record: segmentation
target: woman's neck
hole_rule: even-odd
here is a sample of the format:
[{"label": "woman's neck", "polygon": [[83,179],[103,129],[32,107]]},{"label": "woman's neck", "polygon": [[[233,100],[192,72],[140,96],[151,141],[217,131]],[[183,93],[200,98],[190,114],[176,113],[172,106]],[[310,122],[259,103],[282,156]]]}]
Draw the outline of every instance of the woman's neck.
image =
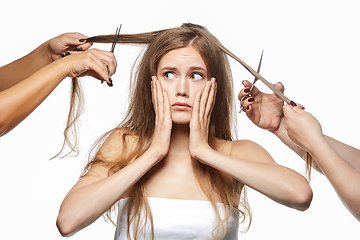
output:
[{"label": "woman's neck", "polygon": [[173,124],[172,129],[170,142],[170,146],[168,155],[172,155],[173,154],[177,156],[180,155],[186,156],[190,156],[189,151],[189,137],[190,133],[189,124]]}]

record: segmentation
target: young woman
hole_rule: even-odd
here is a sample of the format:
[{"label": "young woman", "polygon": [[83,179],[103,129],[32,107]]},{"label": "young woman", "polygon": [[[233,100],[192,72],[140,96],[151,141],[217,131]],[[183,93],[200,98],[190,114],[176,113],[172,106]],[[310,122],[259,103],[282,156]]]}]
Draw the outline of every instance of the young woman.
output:
[{"label": "young woman", "polygon": [[[243,102],[244,107],[248,108],[246,111],[247,116],[252,120],[254,124],[261,128],[266,129],[273,133],[289,147],[301,157],[304,158],[310,154],[311,158],[307,160],[308,170],[313,166],[317,170],[326,176],[334,188],[343,203],[356,219],[360,221],[360,150],[345,144],[330,137],[323,135],[321,126],[317,120],[309,113],[303,110],[302,106],[293,102],[289,105],[283,106],[283,102],[274,94],[265,94],[259,91],[255,86],[250,93],[251,82],[243,81],[245,88],[240,91],[239,95],[239,99],[251,93],[251,98],[245,99]],[[281,90],[282,86],[278,83],[277,87]]]},{"label": "young woman", "polygon": [[[56,87],[66,76],[75,77],[89,75],[99,79],[105,79],[110,87],[112,83],[110,77],[114,73],[116,66],[116,61],[113,53],[95,49],[84,51],[91,47],[91,44],[86,42],[87,37],[79,33],[66,33],[49,40],[41,45],[29,54],[11,63],[0,68],[0,136],[4,135],[9,132],[30,114]],[[108,68],[111,70],[108,76],[106,73]]]},{"label": "young woman", "polygon": [[[253,142],[245,140],[234,140],[233,132],[233,90],[231,74],[226,54],[220,48],[220,43],[211,33],[201,26],[190,24],[185,24],[180,27],[149,33],[133,35],[120,35],[120,42],[148,44],[138,65],[131,95],[129,110],[123,122],[115,129],[110,132],[107,138],[86,167],[86,172],[66,196],[60,208],[57,223],[58,229],[63,236],[70,236],[89,225],[118,203],[118,218],[115,239],[237,239],[240,216],[244,221],[245,215],[250,215],[246,197],[239,197],[244,191],[246,185],[264,194],[273,200],[287,206],[303,211],[309,207],[312,197],[312,191],[304,177],[292,170],[278,165],[264,149]],[[88,41],[111,42],[113,37],[99,37]]]}]

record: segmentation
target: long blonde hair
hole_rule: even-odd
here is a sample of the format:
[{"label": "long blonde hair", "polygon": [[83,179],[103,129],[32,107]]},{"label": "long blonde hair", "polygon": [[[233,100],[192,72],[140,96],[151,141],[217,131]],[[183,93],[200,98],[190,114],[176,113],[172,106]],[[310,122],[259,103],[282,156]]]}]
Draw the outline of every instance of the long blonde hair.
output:
[{"label": "long blonde hair", "polygon": [[[116,161],[108,161],[97,151],[100,147],[101,143],[111,131],[103,135],[93,147],[94,157],[90,159],[84,170],[83,176],[95,164],[101,163],[109,165],[109,175],[121,170],[144,153],[151,144],[155,126],[155,115],[151,99],[151,89],[150,84],[151,76],[155,75],[160,58],[166,53],[174,49],[185,47],[190,45],[197,49],[206,64],[210,76],[217,79],[218,87],[215,104],[211,117],[209,129],[209,145],[214,148],[214,139],[217,138],[232,141],[236,135],[234,120],[234,108],[233,85],[230,66],[226,55],[237,58],[228,50],[205,28],[201,26],[187,23],[180,27],[138,34],[121,34],[118,39],[118,43],[139,45],[143,45],[145,49],[140,58],[130,85],[130,102],[126,116],[117,128],[123,128],[122,137],[122,151],[117,157]],[[245,217],[249,216],[249,228],[251,221],[251,214],[246,195],[246,187],[236,181],[230,183],[221,172],[193,159],[193,171],[203,191],[214,207],[219,223],[214,233],[221,233],[224,224],[226,225],[231,213],[238,208],[241,213],[241,220],[245,222]],[[131,201],[128,201],[127,216],[128,237],[130,240],[130,223],[134,225],[135,240],[144,225],[140,217],[145,213],[145,220],[149,217],[152,233],[154,234],[151,210],[147,201],[144,183],[146,175],[131,188]],[[78,143],[72,144],[69,140],[71,129],[75,127],[76,119],[81,112],[75,110],[77,99],[81,99],[81,89],[76,79],[73,79],[71,110],[68,119],[67,128],[64,133],[65,139],[63,148],[67,143],[74,152]],[[116,35],[104,35],[90,38],[86,41],[97,43],[110,43],[114,41]],[[221,220],[215,201],[215,196],[219,196],[226,209],[226,217]],[[306,161],[308,176],[310,178],[311,167],[317,167],[314,161],[308,153],[304,157]],[[134,148],[129,144],[129,137],[136,137],[137,142]],[[105,214],[111,221],[111,211],[115,206]],[[76,140],[76,130],[74,135]]]},{"label": "long blonde hair", "polygon": [[[130,86],[130,102],[127,113],[123,121],[117,127],[123,129],[121,152],[115,161],[108,161],[97,150],[94,157],[90,159],[84,170],[84,174],[95,164],[101,163],[109,166],[109,175],[119,171],[144,153],[150,146],[155,127],[155,115],[152,100],[150,80],[151,76],[155,75],[160,58],[166,53],[174,49],[185,47],[190,45],[197,49],[204,60],[210,76],[216,78],[218,87],[215,103],[211,117],[209,131],[209,145],[214,148],[214,139],[217,138],[232,141],[236,132],[235,126],[234,109],[233,83],[230,66],[226,55],[218,46],[220,42],[204,27],[192,24],[184,24],[180,27],[139,34],[120,35],[118,39],[119,43],[141,44],[147,48],[142,54]],[[193,170],[201,188],[215,209],[218,224],[213,233],[214,237],[221,237],[225,236],[224,225],[227,226],[228,220],[233,211],[239,210],[241,214],[241,220],[245,221],[246,216],[251,217],[250,209],[247,200],[245,187],[237,181],[230,182],[224,174],[217,170],[192,159]],[[134,225],[135,240],[144,226],[141,216],[145,213],[145,219],[149,218],[153,236],[154,232],[151,212],[144,187],[145,175],[131,189],[131,201],[128,201],[127,218],[128,237],[130,240],[130,223]],[[87,42],[96,42],[109,43],[115,40],[115,35],[91,37]],[[221,219],[215,200],[218,195],[225,207],[225,218]],[[128,136],[136,137],[137,141],[135,148],[130,148]],[[111,208],[106,215],[111,221]],[[98,143],[94,149],[100,149]]]}]

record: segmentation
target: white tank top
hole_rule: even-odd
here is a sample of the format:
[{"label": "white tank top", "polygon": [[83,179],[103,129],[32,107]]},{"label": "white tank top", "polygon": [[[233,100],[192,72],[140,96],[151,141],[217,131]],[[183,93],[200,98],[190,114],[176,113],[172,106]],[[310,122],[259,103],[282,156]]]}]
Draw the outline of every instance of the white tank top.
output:
[{"label": "white tank top", "polygon": [[[209,201],[195,200],[185,200],[158,198],[149,197],[148,200],[152,213],[154,228],[154,240],[187,240],[191,239],[196,240],[200,239],[207,240],[214,239],[212,233],[217,224],[215,211],[212,205]],[[118,222],[115,234],[115,240],[127,240],[127,213],[126,204],[129,198],[119,200],[118,218]],[[226,234],[223,240],[238,240],[239,216],[239,211],[235,210],[229,218]],[[146,230],[142,233],[138,239],[151,239],[151,231],[149,225],[151,224],[147,224]],[[224,205],[220,203],[216,203],[221,217],[224,218]],[[131,238],[134,239],[132,232],[132,226],[130,226]]]}]

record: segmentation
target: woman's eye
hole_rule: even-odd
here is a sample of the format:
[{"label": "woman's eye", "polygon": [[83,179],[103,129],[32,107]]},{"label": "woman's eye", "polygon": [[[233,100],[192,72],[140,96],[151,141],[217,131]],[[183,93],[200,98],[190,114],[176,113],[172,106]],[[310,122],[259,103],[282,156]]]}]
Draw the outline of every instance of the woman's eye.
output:
[{"label": "woman's eye", "polygon": [[194,73],[191,75],[191,79],[194,80],[201,80],[203,77],[203,75],[199,73]]},{"label": "woman's eye", "polygon": [[173,79],[175,77],[174,73],[170,72],[166,72],[165,74],[164,72],[164,78],[167,79]]}]

